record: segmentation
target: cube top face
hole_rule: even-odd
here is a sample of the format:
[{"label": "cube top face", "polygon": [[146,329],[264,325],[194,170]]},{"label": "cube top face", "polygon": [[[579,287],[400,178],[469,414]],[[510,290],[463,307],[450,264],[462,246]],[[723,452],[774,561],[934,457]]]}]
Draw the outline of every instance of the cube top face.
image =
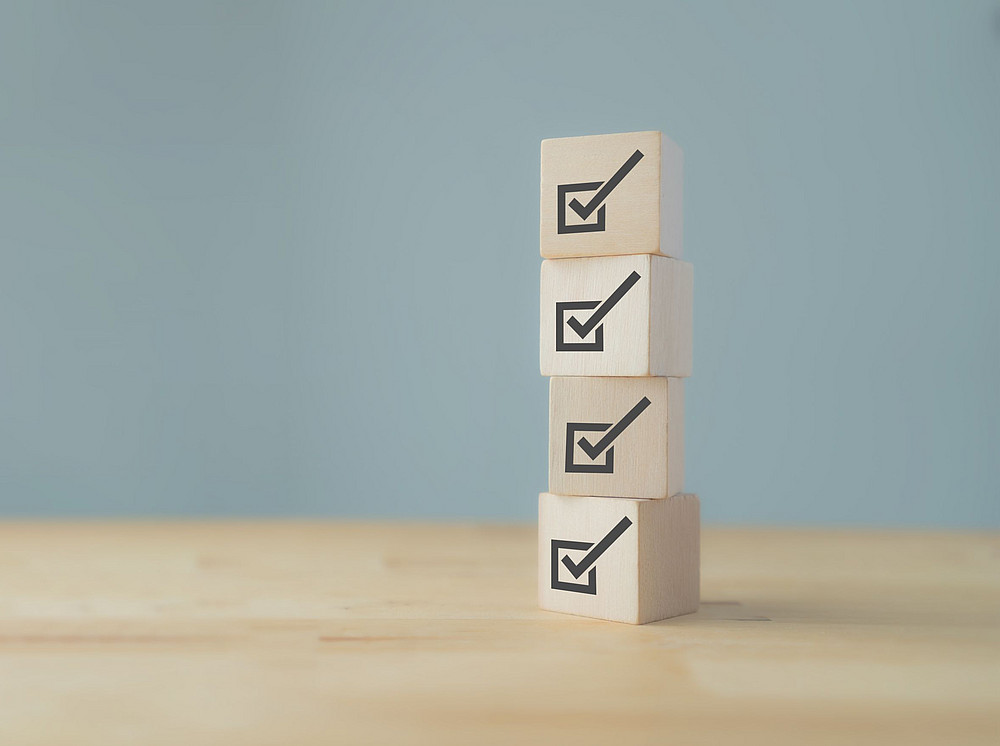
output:
[{"label": "cube top face", "polygon": [[686,377],[692,373],[692,308],[693,274],[691,265],[672,258],[647,255],[618,256],[543,261],[541,272],[540,339],[540,369],[543,376],[655,376]]},{"label": "cube top face", "polygon": [[683,155],[679,147],[659,132],[628,133],[542,140],[541,148],[540,239],[541,255],[548,258],[634,254],[641,253],[680,257],[682,245],[682,201]]},{"label": "cube top face", "polygon": [[699,505],[694,495],[679,495],[664,501],[573,497],[542,493],[539,497],[539,603],[543,609],[637,624],[697,611],[699,590]]},{"label": "cube top face", "polygon": [[550,381],[549,445],[549,491],[561,495],[664,499],[683,490],[683,380],[675,378],[624,378],[552,377]]}]

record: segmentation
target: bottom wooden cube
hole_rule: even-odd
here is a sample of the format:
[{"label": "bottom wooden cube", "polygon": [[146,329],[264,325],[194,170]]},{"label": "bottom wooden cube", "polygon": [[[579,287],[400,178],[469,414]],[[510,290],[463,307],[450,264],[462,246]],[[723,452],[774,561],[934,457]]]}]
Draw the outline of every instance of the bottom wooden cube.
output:
[{"label": "bottom wooden cube", "polygon": [[700,508],[697,496],[683,493],[661,500],[570,496],[541,493],[539,497],[539,605],[547,610],[636,624],[642,624],[696,611],[699,605],[700,559]]}]

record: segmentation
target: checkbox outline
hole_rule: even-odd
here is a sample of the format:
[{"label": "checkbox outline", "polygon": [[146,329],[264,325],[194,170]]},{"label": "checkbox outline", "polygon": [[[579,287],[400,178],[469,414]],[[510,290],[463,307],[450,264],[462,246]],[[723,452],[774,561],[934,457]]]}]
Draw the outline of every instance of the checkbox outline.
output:
[{"label": "checkbox outline", "polygon": [[[556,302],[555,321],[555,348],[557,352],[602,352],[604,348],[604,328],[603,324],[596,327],[593,342],[585,341],[586,334],[581,335],[581,342],[566,342],[565,337],[565,327],[569,324],[565,317],[567,311],[592,310],[600,306],[600,301],[568,301],[564,302]],[[575,319],[571,315],[570,320]]]},{"label": "checkbox outline", "polygon": [[601,206],[597,213],[597,221],[593,223],[585,223],[570,225],[566,224],[566,195],[571,193],[597,190],[604,182],[586,182],[582,183],[557,185],[557,234],[571,234],[593,232],[604,232],[606,225],[606,212],[605,207]]},{"label": "checkbox outline", "polygon": [[586,542],[552,539],[551,544],[550,580],[552,589],[595,595],[597,594],[596,568],[591,566],[586,583],[575,583],[559,580],[559,549],[578,550],[588,550],[593,546],[593,542]]},{"label": "checkbox outline", "polygon": [[[612,423],[590,423],[568,422],[566,428],[565,473],[603,474],[613,474],[614,468],[614,445],[605,450],[605,461],[601,463],[576,463],[574,456],[574,449],[577,442],[577,432],[604,432],[612,427]],[[584,438],[580,438],[581,441],[587,442]],[[592,460],[597,457],[593,455]]]}]

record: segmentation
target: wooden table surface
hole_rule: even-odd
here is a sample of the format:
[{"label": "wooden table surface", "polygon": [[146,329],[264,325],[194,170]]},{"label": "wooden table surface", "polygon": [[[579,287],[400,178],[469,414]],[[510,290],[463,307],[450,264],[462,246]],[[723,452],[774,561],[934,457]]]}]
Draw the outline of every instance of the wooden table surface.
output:
[{"label": "wooden table surface", "polygon": [[93,744],[507,744],[1000,743],[1000,535],[980,533],[848,532],[802,530],[706,529],[703,536],[703,604],[698,614],[638,627],[542,612],[535,607],[535,528],[528,526],[259,522],[0,524],[0,744]]}]

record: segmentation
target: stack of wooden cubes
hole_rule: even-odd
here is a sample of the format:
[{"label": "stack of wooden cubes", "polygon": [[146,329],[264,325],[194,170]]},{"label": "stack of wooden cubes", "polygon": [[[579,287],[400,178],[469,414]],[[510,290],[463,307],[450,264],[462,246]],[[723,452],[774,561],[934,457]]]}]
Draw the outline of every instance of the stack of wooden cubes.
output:
[{"label": "stack of wooden cubes", "polygon": [[543,609],[639,624],[697,611],[699,601],[699,503],[696,496],[684,493],[684,378],[692,374],[692,265],[681,261],[683,156],[680,148],[659,132],[632,133],[543,140],[541,147],[541,273],[540,372],[550,378],[548,492],[539,495],[539,600]]}]

